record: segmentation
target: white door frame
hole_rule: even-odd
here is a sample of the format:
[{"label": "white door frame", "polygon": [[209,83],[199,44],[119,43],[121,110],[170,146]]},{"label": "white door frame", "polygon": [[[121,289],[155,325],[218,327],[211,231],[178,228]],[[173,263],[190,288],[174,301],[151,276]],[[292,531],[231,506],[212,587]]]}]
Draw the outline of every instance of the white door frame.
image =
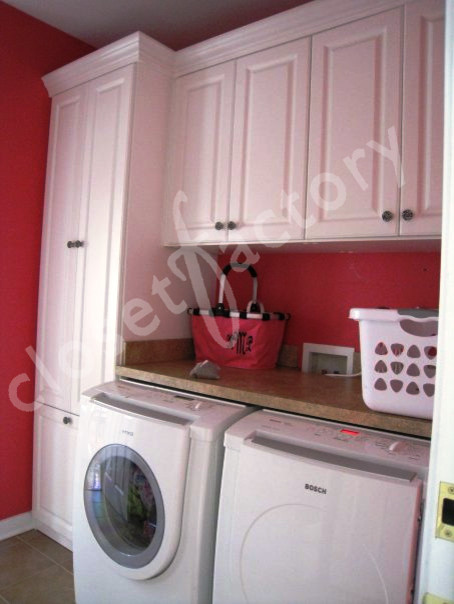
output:
[{"label": "white door frame", "polygon": [[444,120],[444,151],[443,212],[439,332],[438,341],[439,361],[437,365],[436,392],[435,399],[427,502],[425,513],[425,526],[422,543],[420,596],[416,602],[423,602],[422,597],[426,592],[454,602],[454,543],[434,536],[437,512],[439,484],[441,481],[454,483],[454,270],[454,77],[454,0],[446,0]]}]

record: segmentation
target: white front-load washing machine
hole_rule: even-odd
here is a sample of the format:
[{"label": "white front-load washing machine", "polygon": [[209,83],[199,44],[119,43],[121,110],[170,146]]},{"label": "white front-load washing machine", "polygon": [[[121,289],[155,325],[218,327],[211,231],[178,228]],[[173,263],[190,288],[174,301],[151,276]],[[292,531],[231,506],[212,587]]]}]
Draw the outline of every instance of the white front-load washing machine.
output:
[{"label": "white front-load washing machine", "polygon": [[407,604],[412,601],[418,545],[418,532],[429,458],[428,441],[269,411],[256,411],[227,430],[225,437],[226,451],[221,490],[216,549],[213,603],[218,604]]},{"label": "white front-load washing machine", "polygon": [[223,454],[223,435],[226,428],[252,410],[246,406],[192,395],[152,386],[118,381],[101,385],[86,392],[82,398],[76,461],[73,540],[75,591],[77,604],[123,604],[128,601],[140,604],[199,604],[211,602],[216,521]]}]

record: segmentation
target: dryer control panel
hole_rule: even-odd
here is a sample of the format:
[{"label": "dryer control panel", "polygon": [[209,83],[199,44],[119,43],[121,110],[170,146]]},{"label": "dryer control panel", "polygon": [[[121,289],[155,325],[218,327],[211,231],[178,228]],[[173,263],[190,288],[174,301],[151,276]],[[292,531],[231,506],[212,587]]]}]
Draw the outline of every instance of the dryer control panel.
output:
[{"label": "dryer control panel", "polygon": [[430,443],[424,440],[397,434],[387,433],[319,420],[311,419],[272,411],[264,410],[254,414],[255,418],[247,417],[229,429],[224,442],[228,448],[238,449],[245,440],[251,440],[256,437],[269,438],[291,445],[309,447],[359,459],[378,461],[390,466],[397,466],[411,469],[423,476],[427,473],[430,451]]}]

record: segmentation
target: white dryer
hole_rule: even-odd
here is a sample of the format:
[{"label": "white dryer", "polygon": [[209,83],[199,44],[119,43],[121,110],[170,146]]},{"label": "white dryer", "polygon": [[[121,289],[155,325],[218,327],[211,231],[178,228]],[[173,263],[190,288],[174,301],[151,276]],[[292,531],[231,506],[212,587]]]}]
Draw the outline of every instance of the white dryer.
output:
[{"label": "white dryer", "polygon": [[218,604],[406,604],[412,601],[422,502],[429,458],[429,445],[427,441],[268,411],[257,411],[239,421],[225,433],[226,451],[221,490],[216,550],[213,603]]},{"label": "white dryer", "polygon": [[252,409],[245,406],[191,395],[156,387],[119,381],[104,384],[85,393],[82,400],[76,461],[73,546],[76,600],[78,604],[116,604],[133,603],[198,604],[211,602],[215,533],[223,450],[223,437],[225,429]]}]

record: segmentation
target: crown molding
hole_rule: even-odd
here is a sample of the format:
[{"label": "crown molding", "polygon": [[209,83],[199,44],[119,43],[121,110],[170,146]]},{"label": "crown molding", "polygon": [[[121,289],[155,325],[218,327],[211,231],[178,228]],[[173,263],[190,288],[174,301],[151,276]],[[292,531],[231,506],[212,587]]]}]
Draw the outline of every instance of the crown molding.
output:
[{"label": "crown molding", "polygon": [[311,2],[215,37],[176,52],[175,63],[175,75],[179,76],[265,49],[326,30],[359,19],[401,6],[411,0],[317,0]]},{"label": "crown molding", "polygon": [[218,36],[178,51],[174,51],[141,32],[137,32],[77,60],[44,76],[43,81],[51,97],[59,93],[109,72],[133,63],[144,62],[152,68],[168,75],[179,76],[247,55],[268,48],[317,33],[350,22],[401,6],[414,0],[316,0]]},{"label": "crown molding", "polygon": [[79,59],[46,75],[42,78],[50,97],[109,72],[134,63],[143,62],[162,72],[171,75],[174,68],[175,52],[139,31]]}]

